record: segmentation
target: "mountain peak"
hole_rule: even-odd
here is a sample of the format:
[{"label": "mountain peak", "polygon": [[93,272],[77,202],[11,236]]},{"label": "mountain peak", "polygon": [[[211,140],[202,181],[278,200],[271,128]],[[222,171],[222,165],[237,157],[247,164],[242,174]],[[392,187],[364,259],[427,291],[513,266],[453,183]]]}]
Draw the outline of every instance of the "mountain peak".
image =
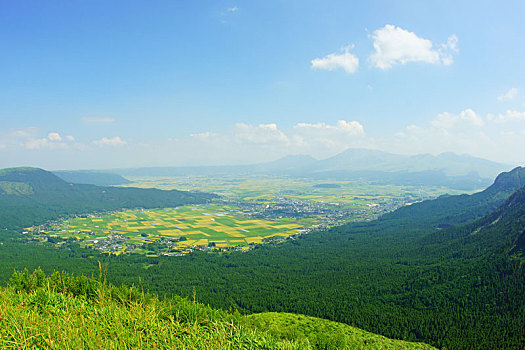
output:
[{"label": "mountain peak", "polygon": [[524,186],[525,186],[525,167],[517,167],[512,170],[508,172],[504,172],[498,175],[495,180],[493,184],[488,190],[492,189],[492,191],[514,191]]},{"label": "mountain peak", "polygon": [[293,170],[302,169],[310,166],[317,161],[315,158],[309,155],[289,155],[271,162],[265,163],[260,165],[263,169],[272,171]]}]

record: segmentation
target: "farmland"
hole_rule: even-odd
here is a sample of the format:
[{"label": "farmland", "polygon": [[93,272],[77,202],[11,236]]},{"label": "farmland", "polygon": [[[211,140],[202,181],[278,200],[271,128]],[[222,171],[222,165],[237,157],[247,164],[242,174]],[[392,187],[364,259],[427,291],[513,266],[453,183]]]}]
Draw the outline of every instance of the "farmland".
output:
[{"label": "farmland", "polygon": [[83,246],[95,248],[103,251],[117,254],[133,252],[137,253],[174,255],[186,253],[192,249],[213,250],[236,249],[240,250],[247,249],[250,244],[261,243],[266,240],[286,237],[302,232],[305,222],[299,223],[294,220],[260,220],[247,218],[237,207],[220,205],[195,205],[182,207],[151,210],[140,209],[74,218],[49,224],[44,227],[35,227],[29,230],[35,235],[37,230],[49,237],[51,241],[73,239],[79,241]]},{"label": "farmland", "polygon": [[[460,194],[465,192],[444,187],[432,186],[415,186],[384,184],[380,184],[362,180],[347,181],[325,180],[318,180],[307,178],[298,178],[279,176],[238,176],[191,176],[136,178],[130,177],[133,183],[125,186],[146,188],[173,189],[210,192],[220,195],[224,202],[244,207],[248,204],[269,205],[287,202],[296,205],[321,207],[344,212],[347,221],[364,220],[369,220],[404,205],[437,197],[446,193],[451,194]],[[320,213],[324,217],[326,213]]]},{"label": "farmland", "polygon": [[72,242],[107,253],[117,254],[136,253],[150,255],[182,255],[195,250],[213,251],[246,250],[256,244],[271,242],[277,243],[295,235],[306,233],[313,229],[325,228],[351,221],[370,221],[385,213],[404,205],[438,196],[445,193],[455,194],[460,192],[440,187],[403,186],[376,184],[364,181],[318,181],[310,179],[264,176],[227,176],[221,177],[191,176],[163,178],[131,178],[134,182],[123,187],[156,188],[166,190],[177,189],[189,191],[211,192],[221,196],[211,203],[170,208],[124,210],[67,218],[27,229],[28,238],[50,242],[57,246]]}]

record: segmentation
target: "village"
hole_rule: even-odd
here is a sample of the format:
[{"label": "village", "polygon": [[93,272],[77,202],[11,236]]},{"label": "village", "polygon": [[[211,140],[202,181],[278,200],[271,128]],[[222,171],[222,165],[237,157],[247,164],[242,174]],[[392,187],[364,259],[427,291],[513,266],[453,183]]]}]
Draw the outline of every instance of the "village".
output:
[{"label": "village", "polygon": [[[407,204],[410,197],[393,197],[370,203],[352,206],[346,203],[317,201],[308,199],[289,198],[284,194],[279,193],[269,200],[265,199],[248,200],[244,199],[221,198],[214,203],[220,207],[238,208],[229,215],[240,215],[246,219],[259,220],[266,222],[278,222],[285,221],[299,224],[298,229],[283,235],[269,235],[259,240],[246,240],[246,244],[231,244],[228,240],[220,239],[208,239],[194,240],[182,233],[174,236],[169,236],[161,234],[155,230],[141,232],[131,236],[119,230],[109,229],[101,232],[98,225],[74,230],[62,224],[74,219],[97,218],[105,215],[122,213],[130,210],[114,211],[84,215],[76,215],[59,220],[51,221],[43,225],[30,228],[22,232],[29,240],[36,241],[42,244],[51,244],[59,247],[74,243],[81,242],[81,246],[90,248],[105,253],[113,254],[132,253],[144,254],[148,256],[181,256],[196,251],[219,252],[247,251],[259,244],[277,244],[286,240],[292,240],[313,230],[321,230],[353,221],[370,221],[385,213]],[[144,209],[134,208],[137,212],[144,213]],[[249,232],[241,227],[240,231]]]}]

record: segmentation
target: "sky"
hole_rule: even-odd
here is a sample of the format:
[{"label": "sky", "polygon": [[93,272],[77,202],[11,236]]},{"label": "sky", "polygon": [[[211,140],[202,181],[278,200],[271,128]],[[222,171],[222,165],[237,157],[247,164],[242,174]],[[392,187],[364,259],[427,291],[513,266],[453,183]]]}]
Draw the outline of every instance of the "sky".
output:
[{"label": "sky", "polygon": [[335,1],[325,0],[165,1],[99,0],[0,1],[0,167],[35,166],[50,169],[97,169],[129,167],[240,164],[270,161],[291,154],[308,154],[322,160],[354,146],[403,154],[455,152],[515,165],[525,165],[525,28],[523,21],[525,1]]}]

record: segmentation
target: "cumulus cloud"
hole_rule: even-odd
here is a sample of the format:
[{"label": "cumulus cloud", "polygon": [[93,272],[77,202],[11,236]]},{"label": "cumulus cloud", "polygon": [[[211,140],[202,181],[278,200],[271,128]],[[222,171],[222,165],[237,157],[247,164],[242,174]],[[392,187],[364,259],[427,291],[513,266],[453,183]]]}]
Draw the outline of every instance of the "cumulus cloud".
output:
[{"label": "cumulus cloud", "polygon": [[516,124],[506,124],[501,121],[508,120],[525,120],[525,113],[512,111],[496,116],[488,116],[485,120],[471,109],[466,109],[458,113],[442,113],[438,115],[426,125],[411,125],[406,127],[391,138],[385,138],[379,146],[383,149],[389,149],[394,152],[411,154],[418,153],[439,153],[449,151],[457,153],[465,153],[510,164],[521,164],[524,159],[521,150],[525,149],[525,139],[522,128],[516,128]]},{"label": "cumulus cloud", "polygon": [[392,150],[403,153],[439,153],[448,151],[478,155],[485,150],[489,150],[495,147],[495,143],[487,134],[484,120],[471,109],[466,109],[456,114],[447,112],[437,115],[427,126],[409,125],[401,131],[395,134],[394,139],[388,141]]},{"label": "cumulus cloud", "polygon": [[211,145],[217,150],[231,154],[236,154],[245,152],[260,158],[269,157],[274,158],[289,154],[310,154],[320,157],[329,156],[353,146],[363,146],[371,142],[366,137],[363,125],[356,121],[340,120],[333,124],[325,123],[298,123],[291,128],[281,129],[274,123],[254,125],[242,123],[236,124],[232,130],[224,134],[213,134],[209,137],[208,133],[190,135],[190,139]]},{"label": "cumulus cloud", "polygon": [[341,53],[333,53],[326,56],[322,58],[316,58],[311,61],[311,68],[315,70],[325,70],[332,71],[341,68],[349,74],[355,73],[358,68],[359,64],[359,59],[354,55],[349,52],[353,47],[353,45],[342,48]]},{"label": "cumulus cloud", "polygon": [[507,110],[505,114],[501,114],[501,113],[496,116],[494,115],[489,115],[488,118],[490,120],[497,123],[501,123],[517,121],[525,121],[525,112],[521,112],[514,110]]},{"label": "cumulus cloud", "polygon": [[289,141],[287,136],[284,133],[284,132],[278,129],[276,124],[272,123],[268,124],[260,124],[256,126],[251,125],[243,123],[235,124],[234,135],[235,139],[240,142],[245,142],[257,144],[265,144],[286,143]]},{"label": "cumulus cloud", "polygon": [[514,99],[517,95],[518,93],[518,89],[516,88],[510,88],[505,94],[498,96],[498,100],[502,102],[505,101]]},{"label": "cumulus cloud", "polygon": [[300,145],[301,152],[312,154],[322,157],[340,152],[350,147],[368,147],[372,145],[372,141],[364,136],[366,136],[363,125],[357,121],[352,121],[338,120],[335,124],[319,123],[297,123],[293,128],[292,132],[294,139],[301,142]]},{"label": "cumulus cloud", "polygon": [[104,124],[116,122],[114,118],[94,117],[83,117],[82,120],[83,122],[91,124]]},{"label": "cumulus cloud", "polygon": [[452,35],[448,38],[447,43],[439,45],[436,49],[430,40],[419,37],[414,33],[393,25],[385,25],[385,27],[375,30],[370,36],[373,41],[374,51],[369,59],[373,66],[385,70],[391,68],[396,64],[405,64],[409,62],[422,62],[432,64],[440,64],[449,65],[453,63],[453,58],[450,52],[458,52],[457,44],[458,40],[457,36]]},{"label": "cumulus cloud", "polygon": [[53,132],[48,134],[48,139],[51,141],[56,141],[58,142],[62,141],[62,138],[58,133],[54,132]]},{"label": "cumulus cloud", "polygon": [[458,37],[456,35],[452,35],[448,37],[447,42],[446,44],[442,44],[442,48],[451,50],[457,53],[459,52],[459,50],[457,46],[459,41]]},{"label": "cumulus cloud", "polygon": [[291,127],[281,129],[276,123],[256,124],[238,123],[228,130],[220,133],[209,132],[190,134],[187,138],[171,139],[169,149],[182,149],[190,150],[193,157],[192,161],[197,157],[208,161],[213,164],[223,164],[227,162],[239,163],[268,161],[291,154],[309,154],[321,158],[333,155],[350,147],[365,147],[371,145],[371,140],[366,137],[363,125],[356,121],[340,120],[334,123],[298,123]]},{"label": "cumulus cloud", "polygon": [[47,137],[41,138],[37,138],[35,135],[36,130],[33,128],[32,132],[22,131],[23,132],[18,131],[19,140],[21,140],[26,148],[31,150],[44,149],[64,149],[70,146],[70,142],[75,139],[71,136],[66,136],[64,139],[58,132],[52,132],[48,133]]},{"label": "cumulus cloud", "polygon": [[355,121],[350,121],[340,120],[334,125],[327,124],[322,122],[313,124],[307,123],[299,123],[294,126],[294,129],[299,130],[308,130],[316,132],[325,132],[326,135],[336,133],[343,134],[351,136],[364,136],[364,128],[359,122]]},{"label": "cumulus cloud", "polygon": [[111,138],[104,137],[98,140],[93,140],[92,143],[97,146],[103,147],[106,146],[114,147],[123,146],[127,143],[118,136],[116,136]]},{"label": "cumulus cloud", "polygon": [[258,162],[273,160],[289,154],[309,154],[319,159],[328,157],[353,147],[380,149],[396,153],[413,154],[451,152],[465,153],[511,163],[516,159],[523,159],[520,150],[525,148],[524,128],[519,129],[507,127],[504,123],[497,124],[469,108],[456,112],[446,112],[438,114],[424,125],[409,125],[395,134],[383,135],[380,140],[369,136],[364,127],[359,121],[342,119],[332,123],[322,122],[300,122],[290,127],[283,127],[275,123],[259,124],[240,123],[222,132],[206,132],[191,134],[187,137],[171,141],[170,147],[164,147],[170,150],[170,156],[177,161],[182,159],[191,164],[214,164]]},{"label": "cumulus cloud", "polygon": [[471,109],[466,109],[458,114],[454,114],[446,112],[438,115],[435,119],[431,121],[431,126],[435,128],[448,129],[456,127],[479,127],[484,125],[483,119],[479,116]]}]

